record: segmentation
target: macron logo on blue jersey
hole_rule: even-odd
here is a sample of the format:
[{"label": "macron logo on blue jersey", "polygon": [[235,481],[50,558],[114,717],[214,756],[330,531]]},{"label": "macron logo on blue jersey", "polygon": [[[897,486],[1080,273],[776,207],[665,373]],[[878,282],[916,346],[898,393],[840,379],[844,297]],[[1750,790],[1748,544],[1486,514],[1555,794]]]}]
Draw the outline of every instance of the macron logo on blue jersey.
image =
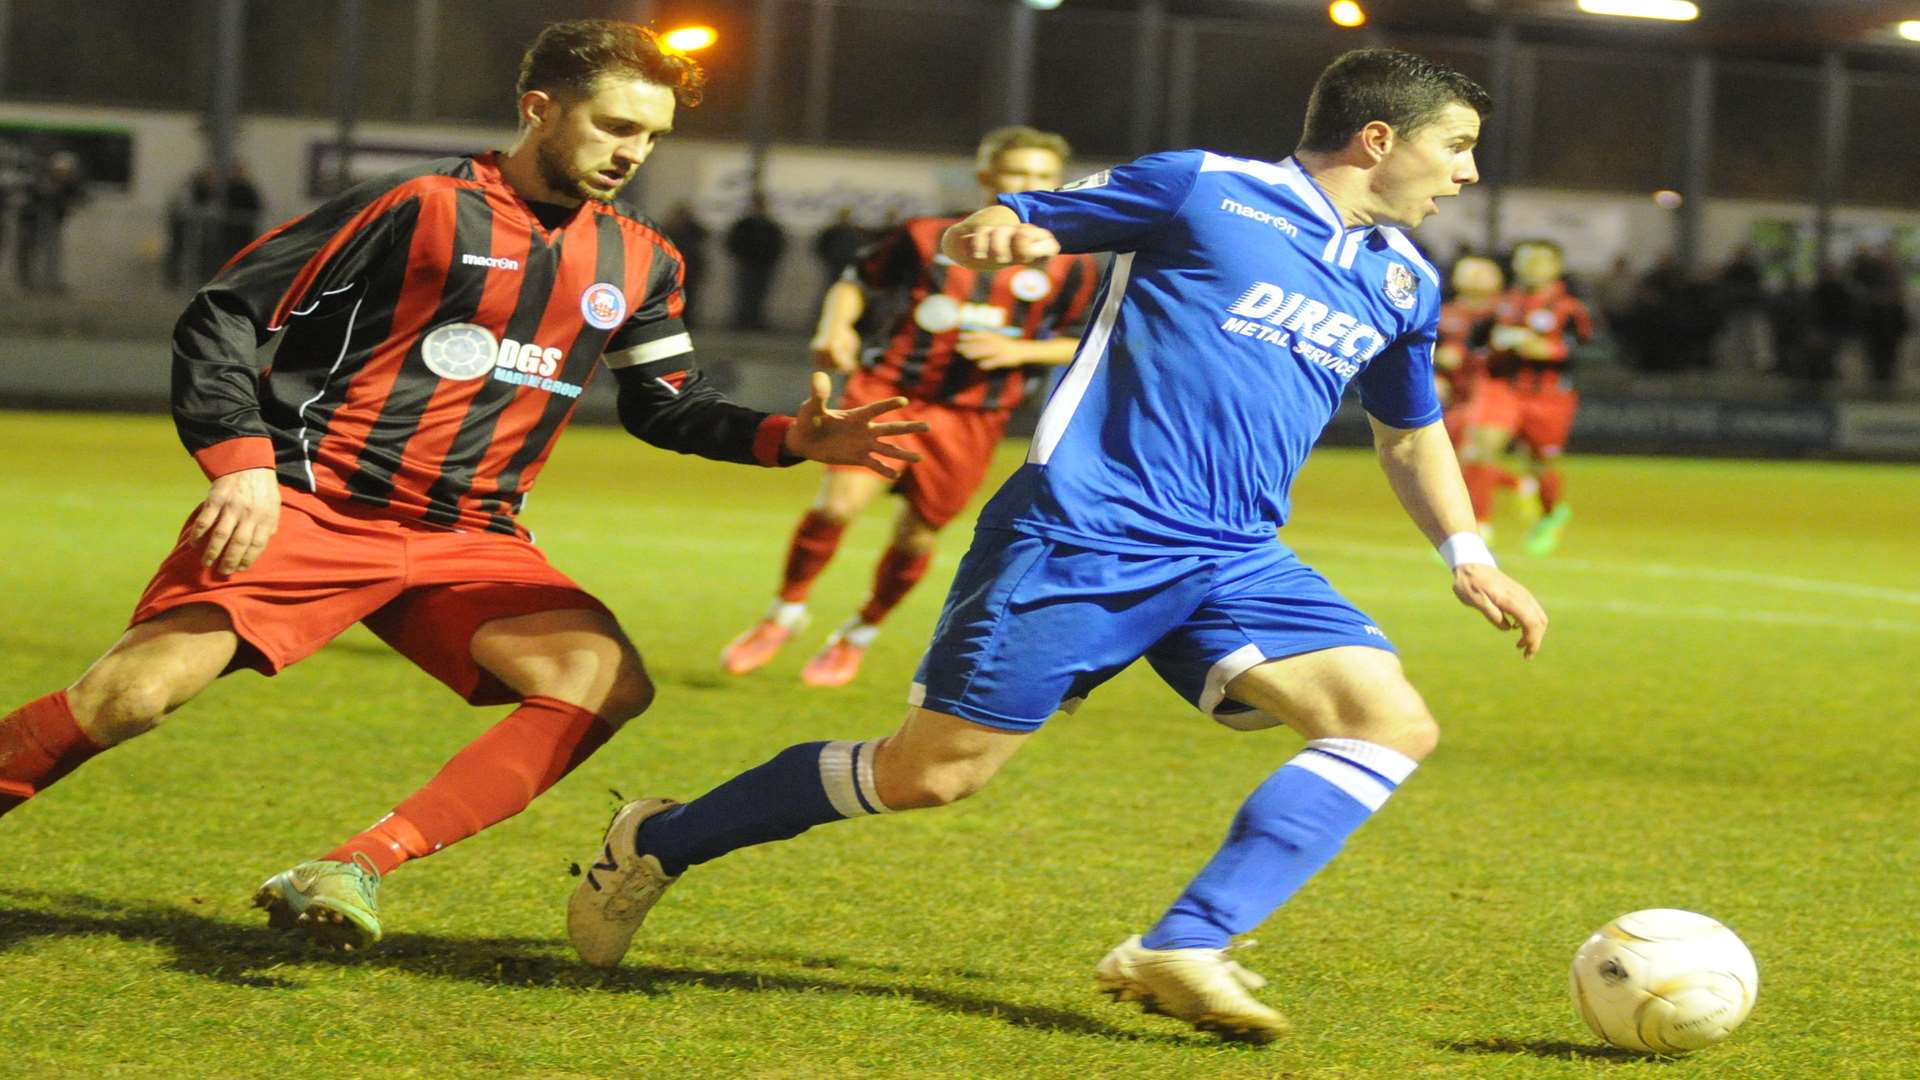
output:
[{"label": "macron logo on blue jersey", "polygon": [[1219,210],[1269,225],[1291,237],[1298,237],[1299,229],[1284,217],[1251,207],[1229,198],[1223,198]]},{"label": "macron logo on blue jersey", "polygon": [[1273,347],[1289,350],[1303,360],[1346,379],[1355,376],[1362,365],[1383,349],[1389,340],[1378,330],[1346,312],[1334,310],[1326,304],[1266,282],[1256,282],[1228,308],[1229,317],[1221,324],[1222,331],[1259,340]]}]

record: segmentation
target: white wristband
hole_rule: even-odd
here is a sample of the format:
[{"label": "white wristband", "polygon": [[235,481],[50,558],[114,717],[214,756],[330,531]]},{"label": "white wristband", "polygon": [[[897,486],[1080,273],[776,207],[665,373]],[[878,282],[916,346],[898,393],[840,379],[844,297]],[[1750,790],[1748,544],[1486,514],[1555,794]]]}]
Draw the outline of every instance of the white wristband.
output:
[{"label": "white wristband", "polygon": [[1478,564],[1498,566],[1484,538],[1474,532],[1460,532],[1451,535],[1439,546],[1438,551],[1451,571],[1463,565]]}]

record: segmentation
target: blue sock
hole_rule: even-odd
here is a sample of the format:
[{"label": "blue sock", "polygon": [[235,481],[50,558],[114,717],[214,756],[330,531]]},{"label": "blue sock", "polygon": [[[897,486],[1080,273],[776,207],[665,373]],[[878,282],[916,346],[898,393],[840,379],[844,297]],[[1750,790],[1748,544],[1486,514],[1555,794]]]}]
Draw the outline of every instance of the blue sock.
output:
[{"label": "blue sock", "polygon": [[1346,840],[1414,769],[1418,763],[1386,747],[1353,739],[1321,739],[1308,742],[1305,749],[1260,785],[1240,807],[1224,844],[1165,914],[1141,939],[1149,949],[1224,948],[1233,936],[1257,927],[1339,851]]},{"label": "blue sock", "polygon": [[643,823],[636,837],[638,852],[656,856],[669,876],[742,847],[794,837],[814,826],[851,817],[886,812],[877,795],[872,764],[875,742],[809,742],[787,748],[766,763],[740,774],[690,802],[653,816]]}]

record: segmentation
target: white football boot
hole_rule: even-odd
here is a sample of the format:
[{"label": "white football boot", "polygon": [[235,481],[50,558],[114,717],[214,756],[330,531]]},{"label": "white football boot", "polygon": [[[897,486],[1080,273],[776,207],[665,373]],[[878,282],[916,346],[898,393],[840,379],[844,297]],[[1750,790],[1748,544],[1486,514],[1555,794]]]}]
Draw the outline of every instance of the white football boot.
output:
[{"label": "white football boot", "polygon": [[1285,1016],[1255,999],[1248,991],[1264,987],[1265,979],[1225,957],[1225,949],[1190,948],[1157,951],[1142,946],[1140,935],[1133,935],[1111,950],[1096,967],[1096,981],[1102,990],[1119,1002],[1138,1001],[1146,1012],[1160,1012],[1192,1024],[1198,1030],[1214,1033],[1225,1039],[1265,1044],[1292,1030]]},{"label": "white football boot", "polygon": [[567,906],[567,931],[572,946],[585,964],[602,968],[616,967],[628,949],[632,938],[662,894],[678,877],[666,875],[656,856],[636,854],[636,836],[642,821],[680,804],[671,799],[648,798],[628,803],[616,812],[606,832],[602,850],[587,869]]}]

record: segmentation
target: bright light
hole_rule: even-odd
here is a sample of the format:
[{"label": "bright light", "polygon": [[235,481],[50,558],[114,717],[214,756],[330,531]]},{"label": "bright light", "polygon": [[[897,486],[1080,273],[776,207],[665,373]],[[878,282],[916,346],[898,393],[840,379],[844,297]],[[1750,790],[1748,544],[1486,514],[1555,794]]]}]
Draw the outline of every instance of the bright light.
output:
[{"label": "bright light", "polygon": [[1920,42],[1920,20],[1909,20],[1898,23],[1896,29],[1900,36],[1906,40]]},{"label": "bright light", "polygon": [[1039,10],[1052,10],[1061,6],[1062,0],[1023,0],[1026,6],[1032,9]]},{"label": "bright light", "polygon": [[662,41],[668,50],[679,53],[690,53],[711,46],[717,39],[717,32],[710,26],[688,26],[672,30],[663,35]]},{"label": "bright light", "polygon": [[1688,0],[1578,0],[1577,7],[1582,11],[1590,14],[1675,21],[1691,21],[1697,19],[1699,14],[1698,6]]},{"label": "bright light", "polygon": [[1668,189],[1663,189],[1653,192],[1652,199],[1656,205],[1665,210],[1676,210],[1683,204],[1684,199],[1681,193]]},{"label": "bright light", "polygon": [[1353,0],[1335,0],[1328,8],[1328,16],[1336,25],[1346,28],[1353,28],[1361,26],[1366,22],[1367,16],[1361,5]]}]

